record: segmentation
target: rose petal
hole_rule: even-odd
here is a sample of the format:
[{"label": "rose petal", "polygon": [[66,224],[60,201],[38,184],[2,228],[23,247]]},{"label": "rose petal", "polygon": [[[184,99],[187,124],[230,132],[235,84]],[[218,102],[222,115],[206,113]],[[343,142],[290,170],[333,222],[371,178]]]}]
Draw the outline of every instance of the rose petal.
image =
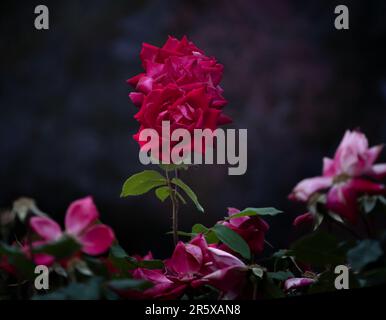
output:
[{"label": "rose petal", "polygon": [[335,175],[336,171],[335,168],[335,164],[334,160],[326,157],[323,160],[323,176],[331,176]]},{"label": "rose petal", "polygon": [[241,260],[229,253],[219,249],[212,247],[208,247],[208,251],[210,252],[211,256],[211,257],[217,268],[225,268],[231,266],[236,266],[245,267],[245,265]]},{"label": "rose petal", "polygon": [[55,257],[52,256],[47,254],[34,254],[34,262],[36,265],[40,265],[51,266],[55,261]]},{"label": "rose petal", "polygon": [[141,77],[137,85],[137,90],[146,94],[147,94],[152,90],[153,84],[153,79],[150,77],[145,76]]},{"label": "rose petal", "polygon": [[186,274],[195,273],[199,271],[201,267],[203,260],[203,256],[201,248],[195,245],[189,244],[185,244],[180,241],[177,245],[175,249],[171,258],[166,263],[168,267],[178,273],[182,274]]},{"label": "rose petal", "polygon": [[131,86],[135,88],[137,85],[137,84],[141,77],[145,75],[145,73],[141,73],[127,80],[126,82],[131,85]]},{"label": "rose petal", "polygon": [[135,106],[140,107],[144,99],[144,97],[143,93],[133,92],[132,91],[129,95],[129,96],[131,100]]},{"label": "rose petal", "polygon": [[372,147],[365,151],[366,164],[367,168],[371,168],[371,167],[373,164],[378,158],[383,148],[383,145],[379,145]]},{"label": "rose petal", "polygon": [[203,277],[203,280],[208,282],[209,284],[222,291],[226,294],[226,299],[234,299],[241,293],[246,281],[247,269],[246,267],[235,266],[231,266],[226,268],[220,269],[214,272]]},{"label": "rose petal", "polygon": [[167,283],[169,284],[174,283],[166,277],[162,272],[161,270],[154,270],[142,268],[138,268],[133,271],[133,277],[136,279],[142,279],[150,281],[153,283],[157,284],[162,283]]},{"label": "rose petal", "polygon": [[312,214],[307,212],[308,213],[303,214],[298,216],[294,219],[293,224],[294,227],[298,227],[304,225],[312,225],[314,221],[314,218]]},{"label": "rose petal", "polygon": [[92,223],[98,219],[99,215],[98,211],[93,201],[92,197],[89,196],[75,201],[70,205],[68,209],[66,214],[65,221],[66,232],[74,235],[78,235]]},{"label": "rose petal", "polygon": [[[238,227],[244,222],[248,220],[249,218],[248,216],[244,216],[244,217],[233,218],[223,223],[226,225],[230,224],[231,225],[237,228]],[[241,211],[235,208],[228,208],[228,216],[230,217],[240,212]]]},{"label": "rose petal", "polygon": [[380,164],[377,164],[372,166],[370,173],[370,175],[377,179],[381,179],[385,177],[386,177],[386,164],[384,163]]},{"label": "rose petal", "polygon": [[45,217],[32,217],[30,220],[30,225],[33,230],[41,237],[45,240],[56,240],[61,237],[62,233],[60,226],[53,220],[49,218]]},{"label": "rose petal", "polygon": [[375,183],[368,180],[355,178],[343,183],[337,184],[332,187],[327,196],[327,207],[331,210],[335,212],[345,218],[352,223],[356,224],[359,213],[359,209],[357,201],[359,196],[363,194],[385,194],[385,187],[381,184]]},{"label": "rose petal", "polygon": [[80,241],[82,245],[82,251],[90,255],[98,255],[104,253],[112,244],[115,238],[114,234],[111,228],[105,225],[101,224],[97,224],[87,229],[85,233],[80,237]]},{"label": "rose petal", "polygon": [[382,194],[385,192],[385,188],[383,184],[375,183],[371,181],[363,179],[357,178],[352,180],[347,184],[347,188],[350,188],[354,190],[358,193],[377,194]]},{"label": "rose petal", "polygon": [[332,177],[313,177],[315,178],[311,178],[305,179],[298,183],[293,190],[289,197],[291,199],[297,200],[300,201],[307,202],[312,195],[316,192],[327,188],[331,186],[333,179]]},{"label": "rose petal", "polygon": [[359,211],[357,204],[357,193],[355,189],[351,188],[349,183],[341,183],[333,186],[330,190],[327,195],[327,202],[326,204],[327,208],[354,224],[357,222]]},{"label": "rose petal", "polygon": [[291,289],[294,289],[308,286],[314,283],[315,281],[314,279],[308,278],[289,278],[291,279],[287,279],[284,284],[284,289],[287,291]]}]

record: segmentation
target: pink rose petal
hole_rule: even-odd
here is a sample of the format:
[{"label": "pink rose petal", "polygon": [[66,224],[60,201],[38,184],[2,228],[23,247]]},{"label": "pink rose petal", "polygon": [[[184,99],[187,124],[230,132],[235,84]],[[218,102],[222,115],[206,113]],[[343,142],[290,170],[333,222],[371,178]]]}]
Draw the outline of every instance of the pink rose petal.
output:
[{"label": "pink rose petal", "polygon": [[97,224],[87,229],[85,233],[80,237],[80,241],[82,245],[82,251],[90,255],[98,255],[103,253],[108,250],[108,249],[112,244],[115,238],[114,234],[111,228],[105,225],[101,224]]},{"label": "pink rose petal", "polygon": [[75,201],[70,205],[68,209],[66,214],[65,221],[66,232],[74,235],[78,235],[97,219],[98,219],[99,215],[98,211],[93,201],[92,197],[89,196]]},{"label": "pink rose petal", "polygon": [[45,240],[52,240],[52,241],[56,240],[61,237],[62,233],[60,226],[53,220],[49,218],[45,217],[39,217],[35,216],[30,219],[30,225],[33,230],[41,237]]}]

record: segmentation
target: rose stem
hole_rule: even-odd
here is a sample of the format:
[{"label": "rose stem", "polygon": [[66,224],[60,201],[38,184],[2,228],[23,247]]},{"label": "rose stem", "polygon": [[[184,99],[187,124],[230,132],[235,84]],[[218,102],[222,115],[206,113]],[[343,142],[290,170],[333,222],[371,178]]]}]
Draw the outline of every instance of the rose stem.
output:
[{"label": "rose stem", "polygon": [[[179,205],[179,201],[177,195],[178,190],[178,186],[176,184],[174,187],[174,194],[176,206],[175,222],[176,226],[176,230],[178,231],[178,219]],[[175,178],[178,179],[178,169],[176,169],[174,170],[175,176]],[[178,239],[178,232],[177,234],[177,241]]]},{"label": "rose stem", "polygon": [[177,208],[177,200],[175,196],[175,191],[172,187],[171,185],[171,181],[169,175],[168,170],[165,170],[165,173],[168,186],[170,195],[171,203],[172,201],[172,225],[173,239],[174,245],[177,245],[178,241],[178,218],[177,213],[178,215]]}]

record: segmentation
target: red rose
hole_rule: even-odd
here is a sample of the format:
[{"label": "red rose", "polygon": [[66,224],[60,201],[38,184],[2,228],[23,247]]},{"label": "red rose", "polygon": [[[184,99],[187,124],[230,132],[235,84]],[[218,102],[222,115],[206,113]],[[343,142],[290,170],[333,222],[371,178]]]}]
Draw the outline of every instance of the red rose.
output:
[{"label": "red rose", "polygon": [[223,66],[217,62],[215,58],[205,56],[202,50],[199,49],[184,36],[181,41],[170,36],[163,47],[159,48],[149,44],[144,43],[140,55],[145,72],[131,78],[127,81],[138,91],[130,94],[131,99],[135,105],[139,106],[142,104],[144,96],[154,89],[159,89],[170,84],[175,84],[182,90],[187,91],[204,86],[207,92],[211,97],[211,106],[219,108],[224,106],[227,102],[222,96],[223,91],[219,84],[221,80],[223,72]]},{"label": "red rose", "polygon": [[[221,108],[226,104],[226,100],[221,96],[222,90],[219,85],[223,71],[223,66],[217,62],[215,58],[204,56],[206,55],[184,36],[180,41],[170,36],[163,47],[159,48],[149,44],[144,44],[140,55],[145,71],[127,81],[135,87],[136,91],[131,93],[130,97],[135,104],[141,108],[134,118],[140,123],[139,131],[134,135],[134,139],[139,143],[143,151],[147,152],[148,148],[152,148],[152,156],[161,159],[165,159],[167,164],[170,155],[168,146],[176,155],[181,153],[172,148],[182,140],[171,141],[170,137],[162,137],[162,125],[163,121],[169,122],[171,136],[176,129],[186,129],[185,134],[189,133],[189,137],[183,137],[184,145],[184,152],[190,152],[205,153],[205,145],[199,148],[192,137],[195,129],[209,129],[213,131],[220,125],[231,123],[231,118],[223,114]],[[158,135],[157,139],[140,141],[140,134],[145,129],[155,129]],[[199,141],[200,145],[204,141]],[[165,145],[165,150],[161,148]]]},{"label": "red rose", "polygon": [[[250,248],[252,253],[259,253],[264,250],[265,234],[269,230],[269,225],[263,219],[258,216],[244,216],[242,217],[234,218],[227,221],[223,221],[222,223],[240,235],[248,244]],[[231,216],[240,212],[237,208],[228,208],[228,214],[231,218]],[[220,248],[224,250],[231,251],[228,247],[224,245],[220,245]]]},{"label": "red rose", "polygon": [[[169,85],[161,89],[152,90],[144,99],[143,103],[139,111],[134,117],[141,123],[139,131],[134,135],[134,139],[142,146],[146,144],[146,141],[139,141],[141,131],[145,129],[152,129],[156,130],[160,137],[162,135],[162,121],[169,121],[170,125],[170,133],[177,129],[186,129],[193,135],[194,129],[208,129],[215,130],[218,126],[229,122],[229,118],[222,114],[221,110],[211,107],[211,97],[206,91],[204,87],[194,89],[186,93],[178,87],[174,85]],[[192,141],[189,147],[190,150],[194,150],[194,142]],[[171,148],[178,142],[169,141]],[[161,148],[163,140],[160,138],[159,145]],[[202,150],[195,150],[201,153]]]}]

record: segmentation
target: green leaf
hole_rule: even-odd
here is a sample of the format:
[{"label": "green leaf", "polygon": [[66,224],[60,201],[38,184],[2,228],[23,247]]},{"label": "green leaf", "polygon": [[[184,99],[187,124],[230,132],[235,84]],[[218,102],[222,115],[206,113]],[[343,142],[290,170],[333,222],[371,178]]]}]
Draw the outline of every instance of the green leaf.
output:
[{"label": "green leaf", "polygon": [[373,211],[377,203],[377,197],[375,196],[365,196],[361,198],[363,207],[365,213],[368,214]]},{"label": "green leaf", "polygon": [[166,185],[166,179],[158,172],[154,170],[145,170],[141,172],[133,175],[126,180],[122,188],[121,197],[140,195],[143,194],[156,187]]},{"label": "green leaf", "polygon": [[313,231],[317,230],[322,223],[324,219],[324,214],[322,214],[318,212],[314,213],[314,220]]},{"label": "green leaf", "polygon": [[201,224],[195,224],[192,228],[192,237],[193,237],[200,233],[204,235],[206,240],[208,244],[218,243],[219,241],[219,240],[216,234],[213,230],[208,228]]},{"label": "green leaf", "polygon": [[204,234],[209,231],[209,230],[210,229],[205,226],[201,224],[197,224],[193,225],[192,229],[192,233],[197,234],[201,233]]},{"label": "green leaf", "polygon": [[379,196],[378,198],[380,202],[384,205],[386,205],[386,197],[382,196]]},{"label": "green leaf", "polygon": [[263,279],[264,273],[264,269],[260,267],[253,267],[252,270],[253,273],[256,277],[261,279],[262,277]]},{"label": "green leaf", "polygon": [[[167,186],[163,186],[158,188],[155,190],[155,193],[158,199],[163,202],[166,199],[170,196],[170,188]],[[175,190],[173,191],[181,201],[184,204],[186,204],[186,201],[178,191]]]},{"label": "green leaf", "polygon": [[94,275],[93,272],[89,267],[85,261],[81,260],[77,260],[74,264],[74,268],[81,274],[87,276],[92,276]]},{"label": "green leaf", "polygon": [[218,238],[220,240],[230,248],[234,251],[240,253],[244,258],[249,259],[250,259],[251,255],[250,249],[248,245],[242,237],[238,234],[229,228],[221,224],[217,224],[211,229],[214,231]]},{"label": "green leaf", "polygon": [[[106,278],[110,277],[111,273],[108,269],[108,268],[104,260],[99,259],[101,258],[88,256],[83,256],[82,259],[86,262],[87,266],[91,272],[95,275],[101,276],[102,278]],[[66,272],[65,270],[63,276],[66,276]]]},{"label": "green leaf", "polygon": [[231,216],[225,218],[225,220],[229,220],[235,218],[247,216],[256,216],[254,215],[264,216],[268,215],[273,216],[283,212],[272,207],[266,207],[264,208],[247,208],[243,210],[238,213]]},{"label": "green leaf", "polygon": [[128,256],[128,254],[124,251],[122,247],[117,244],[115,244],[111,247],[109,255],[109,259],[112,263],[120,272],[122,276],[128,275],[129,271],[136,268],[137,264],[136,265],[136,260]]},{"label": "green leaf", "polygon": [[122,247],[115,243],[111,248],[109,257],[113,264],[120,270],[125,274],[130,270],[137,268],[156,269],[161,269],[164,265],[162,261],[157,259],[136,261],[138,260],[132,257],[131,257],[124,251]]},{"label": "green leaf", "polygon": [[139,279],[115,279],[117,280],[112,280],[108,282],[108,286],[116,290],[129,290],[127,289],[142,291],[152,287],[153,286],[151,282]]},{"label": "green leaf", "polygon": [[54,242],[35,247],[33,250],[34,253],[43,253],[48,254],[57,258],[57,259],[61,259],[69,257],[75,254],[81,249],[81,245],[73,238],[69,236],[64,236]]},{"label": "green leaf", "polygon": [[277,251],[278,252],[273,253],[272,257],[279,259],[284,258],[288,258],[286,257],[290,256],[290,251],[286,249],[281,249]]},{"label": "green leaf", "polygon": [[334,265],[343,264],[345,260],[345,253],[342,247],[339,246],[339,243],[336,238],[329,234],[321,232],[314,232],[300,239],[294,243],[291,247],[291,253],[295,256],[297,260],[307,263],[322,267],[326,265]]},{"label": "green leaf", "polygon": [[186,193],[196,206],[199,211],[204,212],[204,210],[202,206],[200,204],[196,195],[190,187],[184,183],[181,179],[175,178],[173,178],[171,182],[181,188]]},{"label": "green leaf", "polygon": [[281,281],[284,281],[291,277],[294,277],[293,273],[289,271],[280,271],[276,272],[268,272],[267,275],[269,278]]},{"label": "green leaf", "polygon": [[128,255],[122,247],[118,244],[114,244],[110,249],[110,255],[116,258],[127,258],[128,256]]},{"label": "green leaf", "polygon": [[369,264],[378,260],[383,254],[382,249],[378,241],[374,240],[366,239],[361,241],[357,246],[349,250],[347,254],[348,261],[353,270],[360,271]]},{"label": "green leaf", "polygon": [[[337,214],[333,212],[329,211],[328,210],[328,215],[334,220],[340,223],[344,223],[344,222],[340,215]],[[323,214],[322,216],[324,216]]]},{"label": "green leaf", "polygon": [[164,186],[157,188],[155,191],[155,193],[158,199],[163,202],[166,199],[170,196],[170,190],[168,186]]},{"label": "green leaf", "polygon": [[210,229],[205,235],[204,234],[206,240],[208,244],[216,244],[220,241],[216,234],[213,230]]}]

